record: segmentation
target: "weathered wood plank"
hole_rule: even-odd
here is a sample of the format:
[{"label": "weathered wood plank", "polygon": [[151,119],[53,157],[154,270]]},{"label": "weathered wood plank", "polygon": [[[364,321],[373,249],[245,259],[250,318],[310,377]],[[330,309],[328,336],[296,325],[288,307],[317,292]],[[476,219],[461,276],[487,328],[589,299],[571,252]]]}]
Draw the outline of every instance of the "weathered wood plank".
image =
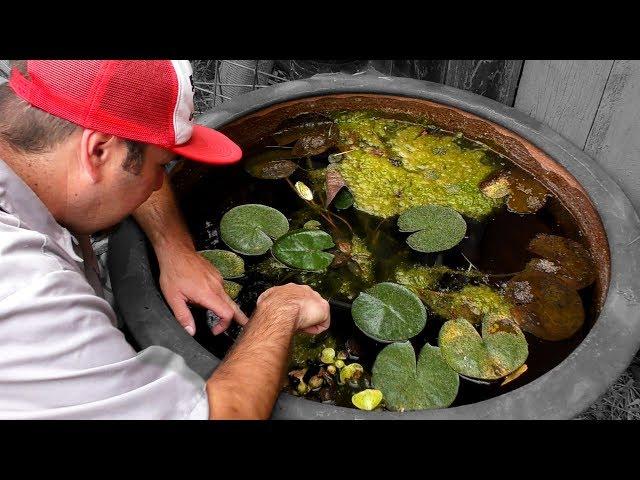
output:
[{"label": "weathered wood plank", "polygon": [[636,210],[640,213],[640,60],[615,60],[592,127],[586,142],[585,151],[596,159],[611,176],[618,182],[630,199]]},{"label": "weathered wood plank", "polygon": [[447,60],[372,60],[369,64],[378,71],[387,75],[407,77],[412,78],[440,83],[444,83],[447,66]]},{"label": "weathered wood plank", "polygon": [[585,145],[586,140],[592,125],[613,64],[612,60],[527,60],[524,65],[515,103],[515,107],[547,125],[582,149]]},{"label": "weathered wood plank", "polygon": [[513,104],[523,62],[522,60],[449,60],[445,83],[451,86],[473,92],[496,100],[510,106]]},{"label": "weathered wood plank", "polygon": [[8,77],[11,69],[9,60],[0,60],[0,76]]}]

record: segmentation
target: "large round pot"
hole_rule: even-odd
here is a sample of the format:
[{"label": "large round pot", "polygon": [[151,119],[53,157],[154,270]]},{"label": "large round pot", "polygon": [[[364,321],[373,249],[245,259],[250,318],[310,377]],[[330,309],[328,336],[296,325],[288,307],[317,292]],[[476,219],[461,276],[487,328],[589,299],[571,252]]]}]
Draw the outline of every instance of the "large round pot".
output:
[{"label": "large round pot", "polygon": [[[479,140],[505,154],[544,183],[571,213],[586,236],[585,241],[597,263],[598,273],[593,297],[597,320],[584,340],[557,366],[532,382],[505,394],[480,402],[447,409],[406,412],[366,412],[318,403],[285,394],[280,395],[272,418],[319,419],[568,419],[583,411],[605,391],[625,369],[640,346],[640,281],[636,277],[640,264],[640,221],[629,201],[614,181],[586,154],[541,123],[514,109],[480,96],[439,84],[402,78],[362,75],[327,74],[279,85],[234,98],[199,119],[201,123],[221,130],[241,145],[247,145],[271,131],[284,119],[309,111],[370,108],[425,118],[436,125],[462,132],[468,137]],[[134,221],[126,220],[110,239],[109,268],[117,305],[124,320],[140,347],[163,345],[182,355],[190,366],[204,378],[208,377],[220,361],[188,335],[176,321],[156,286],[145,237]],[[206,167],[186,165],[173,176],[178,194],[203,175]]]}]

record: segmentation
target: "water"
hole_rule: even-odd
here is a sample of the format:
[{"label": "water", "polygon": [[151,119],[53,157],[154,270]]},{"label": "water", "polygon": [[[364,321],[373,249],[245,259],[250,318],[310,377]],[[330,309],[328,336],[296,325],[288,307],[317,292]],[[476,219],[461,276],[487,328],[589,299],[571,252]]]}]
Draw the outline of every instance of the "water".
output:
[{"label": "water", "polygon": [[[332,321],[330,333],[337,341],[337,350],[346,349],[345,344],[358,347],[357,361],[365,368],[364,387],[378,352],[386,345],[372,340],[355,327],[349,309],[345,307],[356,294],[371,284],[383,281],[393,281],[393,271],[400,262],[410,261],[428,265],[442,264],[454,269],[476,268],[490,275],[490,284],[497,287],[509,279],[511,274],[521,271],[532,256],[525,248],[537,233],[555,234],[580,241],[581,233],[567,210],[554,198],[550,198],[545,207],[534,214],[522,215],[510,212],[504,207],[482,221],[467,218],[467,236],[459,245],[442,254],[423,254],[409,249],[404,242],[405,235],[397,233],[396,217],[383,220],[351,208],[337,213],[351,226],[355,235],[362,238],[376,261],[371,281],[365,282],[346,265],[329,270],[328,275],[306,274],[302,277],[290,272],[276,279],[256,272],[256,266],[270,256],[244,257],[248,276],[238,281],[244,287],[236,301],[247,314],[252,313],[258,295],[270,286],[295,281],[309,283],[327,298],[338,300],[331,308]],[[301,227],[306,220],[315,219],[323,222],[323,230],[331,232],[329,224],[307,208],[307,204],[295,194],[286,180],[259,180],[247,174],[240,165],[211,169],[210,174],[182,197],[181,206],[198,249],[227,248],[220,239],[217,229],[222,215],[234,206],[247,203],[261,203],[278,209],[289,218],[292,229]],[[587,317],[583,329],[566,341],[546,342],[526,333],[529,348],[528,371],[507,385],[500,387],[500,381],[483,384],[462,380],[454,406],[477,402],[505,393],[533,380],[559,364],[583,339],[594,322],[591,286],[580,292]],[[197,326],[196,340],[218,357],[224,356],[238,331],[237,326],[230,329],[229,334],[215,337],[208,331],[204,310],[193,308]],[[417,351],[427,342],[437,346],[437,337],[444,320],[429,312],[426,329],[410,341]],[[344,385],[328,401],[351,408],[351,394],[355,392]],[[454,276],[445,276],[438,287],[444,290],[457,290],[470,280]],[[336,149],[308,160],[304,167],[308,169],[326,166],[326,155]],[[307,398],[327,402],[326,391],[308,393]],[[299,180],[309,183],[304,171],[298,170],[291,177],[292,182]],[[318,371],[321,364],[310,362],[305,380]],[[343,222],[334,218],[334,223],[340,227],[341,235],[348,237],[348,230]],[[353,285],[350,293],[341,292],[340,287],[345,281]],[[253,147],[252,152],[265,147],[265,143]],[[292,383],[288,390],[296,390]]]}]

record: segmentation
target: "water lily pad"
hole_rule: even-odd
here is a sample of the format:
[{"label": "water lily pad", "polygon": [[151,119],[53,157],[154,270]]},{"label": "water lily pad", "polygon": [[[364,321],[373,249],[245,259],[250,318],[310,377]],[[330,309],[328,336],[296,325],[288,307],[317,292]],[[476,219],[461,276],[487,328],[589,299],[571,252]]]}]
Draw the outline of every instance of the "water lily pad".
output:
[{"label": "water lily pad", "polygon": [[401,214],[397,221],[400,232],[415,232],[407,238],[407,244],[414,250],[427,253],[447,250],[458,244],[464,238],[466,231],[466,222],[460,214],[450,207],[438,205],[425,205],[411,208]]},{"label": "water lily pad", "polygon": [[223,288],[224,290],[231,299],[236,299],[242,289],[242,285],[238,284],[238,283],[227,280],[223,280]]},{"label": "water lily pad", "polygon": [[327,131],[334,123],[332,119],[321,114],[313,113],[308,114],[303,114],[293,118],[286,120],[279,125],[278,131],[271,135],[279,145],[286,145],[298,140],[303,136]]},{"label": "water lily pad", "polygon": [[585,314],[581,299],[576,290],[554,275],[535,270],[525,270],[512,278],[506,285],[505,293],[514,306],[513,311],[515,319],[522,329],[544,340],[555,341],[563,340],[571,337],[581,328],[584,322]]},{"label": "water lily pad", "polygon": [[314,271],[324,271],[331,263],[334,256],[322,250],[325,250],[335,246],[330,235],[323,231],[319,230],[299,230],[288,234],[277,240],[273,247],[273,254],[278,260],[291,267],[303,270]]},{"label": "water lily pad", "polygon": [[308,201],[312,201],[313,199],[313,193],[309,187],[304,183],[300,181],[297,181],[294,186],[295,189],[299,196],[303,199]]},{"label": "water lily pad", "polygon": [[312,230],[316,230],[320,228],[321,224],[319,221],[315,220],[310,220],[305,223],[304,222],[303,228],[305,229]]},{"label": "water lily pad", "polygon": [[415,351],[409,342],[389,344],[377,355],[372,371],[372,382],[374,387],[382,391],[387,407],[391,410],[399,411],[440,408],[447,407],[452,404],[457,395],[459,386],[459,376],[442,358],[441,349],[427,344],[422,349],[416,364]]},{"label": "water lily pad", "polygon": [[338,139],[338,127],[334,124],[322,124],[322,126],[306,134],[298,139],[292,150],[292,154],[295,156],[310,156],[319,155],[335,145]]},{"label": "water lily pad", "polygon": [[450,320],[462,317],[474,324],[480,323],[486,316],[505,317],[510,317],[510,305],[506,298],[487,285],[467,285],[458,291],[444,292],[425,290],[420,290],[419,296],[435,314]]},{"label": "water lily pad", "polygon": [[352,304],[352,315],[356,326],[371,338],[384,342],[402,341],[413,337],[422,331],[426,324],[427,319],[426,310],[419,298],[415,294],[405,287],[394,283],[384,282],[379,283],[359,294]]},{"label": "water lily pad", "polygon": [[512,169],[509,175],[511,191],[507,204],[509,210],[516,213],[527,214],[533,213],[539,210],[545,205],[549,192],[537,181],[531,176],[520,170]]},{"label": "water lily pad", "polygon": [[448,321],[442,326],[439,335],[439,344],[444,359],[455,371],[464,376],[486,380],[494,380],[505,376],[515,371],[525,363],[528,355],[528,346],[523,333],[515,322],[507,318],[487,317],[482,324],[482,337],[470,322],[462,318]]},{"label": "water lily pad", "polygon": [[244,163],[245,170],[251,175],[257,178],[264,179],[279,179],[289,177],[299,166],[290,158],[293,158],[291,149],[286,149],[276,150],[270,149],[250,157]]},{"label": "water lily pad", "polygon": [[557,268],[552,265],[540,262],[533,262],[532,266],[537,269],[552,273],[569,285],[578,290],[584,288],[594,282],[596,277],[595,267],[590,254],[584,246],[577,242],[564,237],[544,234],[538,234],[528,245],[529,251],[553,263]]},{"label": "water lily pad", "polygon": [[370,411],[375,409],[380,403],[382,401],[383,395],[381,391],[373,389],[367,389],[352,395],[352,402],[354,406],[361,410]]},{"label": "water lily pad", "polygon": [[274,240],[285,234],[289,228],[288,220],[282,213],[275,209],[264,205],[256,204],[245,204],[233,208],[224,215],[220,223],[220,232],[222,240],[233,250],[238,253],[248,255],[260,255],[266,253],[273,244]]},{"label": "water lily pad", "polygon": [[212,250],[205,250],[197,252],[212,264],[213,264],[223,278],[226,279],[238,278],[244,275],[245,269],[244,260],[239,256],[236,253],[224,250],[216,249]]}]

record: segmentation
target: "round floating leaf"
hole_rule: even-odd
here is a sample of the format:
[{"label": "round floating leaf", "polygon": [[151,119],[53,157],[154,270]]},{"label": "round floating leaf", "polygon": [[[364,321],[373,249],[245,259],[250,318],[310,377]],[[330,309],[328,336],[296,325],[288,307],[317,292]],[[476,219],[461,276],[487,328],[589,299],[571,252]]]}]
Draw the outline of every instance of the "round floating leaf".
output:
[{"label": "round floating leaf", "polygon": [[425,205],[411,208],[402,213],[398,219],[398,227],[401,232],[415,232],[407,238],[407,244],[413,249],[424,253],[438,252],[450,249],[456,245],[463,239],[466,232],[466,222],[460,214],[450,207],[438,205]]},{"label": "round floating leaf", "polygon": [[458,373],[467,377],[488,380],[494,380],[505,376],[518,369],[526,361],[528,354],[528,346],[524,335],[516,323],[509,319],[496,317],[489,317],[482,322],[482,338],[473,325],[463,318],[447,321],[442,327],[439,334],[439,344],[444,360]]},{"label": "round floating leaf", "polygon": [[257,178],[264,179],[279,179],[289,177],[299,166],[291,160],[292,156],[291,149],[283,149],[281,150],[268,150],[250,157],[245,161],[244,166],[245,170],[251,175]]},{"label": "round floating leaf", "polygon": [[394,283],[385,282],[379,283],[359,294],[352,304],[352,315],[356,326],[371,338],[384,342],[389,342],[406,340],[418,334],[425,327],[427,319],[426,310],[418,296],[405,287]]},{"label": "round floating leaf", "polygon": [[334,244],[331,236],[325,232],[320,230],[299,230],[288,234],[277,240],[272,249],[274,255],[278,260],[291,267],[303,270],[314,271],[324,271],[332,262],[334,256],[332,254],[322,251],[334,247]]},{"label": "round floating leaf", "polygon": [[328,132],[329,128],[335,126],[332,119],[321,114],[311,113],[309,114],[303,114],[286,120],[279,125],[278,131],[272,135],[279,145],[286,145],[298,140],[305,135],[319,134],[323,132]]},{"label": "round floating leaf", "polygon": [[198,253],[211,263],[219,272],[224,279],[238,278],[244,275],[245,268],[243,259],[233,252],[216,249],[214,250],[205,250],[198,252]]},{"label": "round floating leaf", "polygon": [[291,153],[296,156],[310,156],[319,155],[335,145],[338,138],[338,127],[334,124],[323,124],[323,126],[314,131],[302,136],[296,143]]},{"label": "round floating leaf", "polygon": [[242,285],[238,284],[238,283],[227,280],[223,280],[223,288],[224,290],[231,299],[236,299],[242,289]]},{"label": "round floating leaf", "polygon": [[335,197],[334,206],[339,210],[343,210],[348,208],[352,206],[354,202],[353,196],[349,190],[345,188],[340,191]]},{"label": "round floating leaf", "polygon": [[320,228],[321,224],[319,221],[315,220],[308,220],[303,226],[304,229],[312,230],[316,230]]},{"label": "round floating leaf", "polygon": [[459,386],[459,376],[442,358],[441,349],[427,344],[423,347],[416,364],[414,349],[409,342],[391,344],[384,348],[377,356],[372,371],[372,384],[383,393],[387,407],[392,410],[400,411],[439,408],[447,407],[452,404],[457,395]]},{"label": "round floating leaf", "polygon": [[553,341],[563,340],[571,337],[583,326],[585,314],[581,299],[576,290],[563,281],[551,274],[535,270],[525,270],[512,278],[507,284],[505,292],[514,305],[513,311],[515,319],[522,329],[542,339]]},{"label": "round floating leaf", "polygon": [[295,189],[299,196],[303,199],[308,201],[312,201],[313,199],[313,193],[309,187],[301,181],[297,181],[294,186]]},{"label": "round floating leaf", "polygon": [[545,187],[528,174],[519,170],[513,169],[509,172],[510,189],[511,191],[507,202],[507,206],[509,210],[516,213],[527,214],[534,213],[539,210],[545,205],[547,197],[549,194]]},{"label": "round floating leaf", "polygon": [[289,228],[289,223],[285,216],[276,209],[261,204],[245,204],[233,208],[224,215],[220,223],[220,232],[222,240],[234,251],[246,255],[260,255],[266,253],[273,244],[272,239],[277,239],[286,233]]},{"label": "round floating leaf", "polygon": [[554,274],[570,286],[578,290],[584,288],[594,282],[596,277],[594,264],[588,251],[584,246],[577,242],[564,237],[544,234],[538,234],[528,245],[529,251],[555,264],[551,265],[541,262],[533,262],[532,267]]},{"label": "round floating leaf", "polygon": [[353,405],[362,410],[369,411],[373,410],[379,405],[382,400],[383,396],[381,391],[373,389],[367,389],[352,395],[352,401]]}]

